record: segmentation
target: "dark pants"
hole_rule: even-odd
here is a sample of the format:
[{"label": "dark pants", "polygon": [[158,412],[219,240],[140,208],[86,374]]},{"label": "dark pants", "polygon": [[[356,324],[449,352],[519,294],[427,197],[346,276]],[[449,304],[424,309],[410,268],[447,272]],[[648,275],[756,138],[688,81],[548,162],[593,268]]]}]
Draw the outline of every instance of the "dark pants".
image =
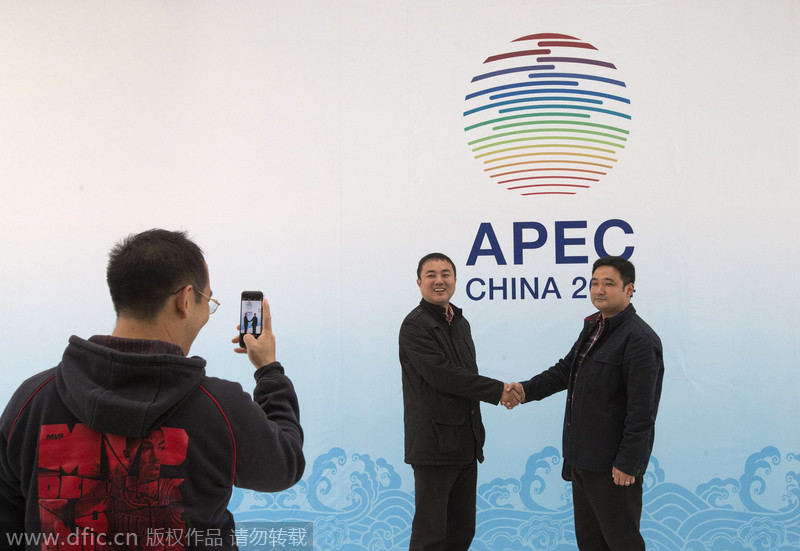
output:
[{"label": "dark pants", "polygon": [[468,551],[475,533],[476,507],[477,462],[463,466],[414,466],[415,488],[415,513],[410,541],[410,551]]},{"label": "dark pants", "polygon": [[645,551],[645,544],[639,529],[642,507],[642,479],[638,476],[633,485],[627,486],[619,486],[614,484],[611,471],[601,473],[588,471],[571,467],[576,538],[580,551]]}]

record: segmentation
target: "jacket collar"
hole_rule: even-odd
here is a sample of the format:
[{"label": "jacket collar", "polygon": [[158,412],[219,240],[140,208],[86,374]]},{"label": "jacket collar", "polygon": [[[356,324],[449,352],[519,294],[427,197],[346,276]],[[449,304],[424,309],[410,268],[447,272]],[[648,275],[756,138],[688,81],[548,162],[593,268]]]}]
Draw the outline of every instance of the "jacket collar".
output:
[{"label": "jacket collar", "polygon": [[[444,308],[434,304],[430,303],[423,299],[420,300],[420,306],[426,311],[432,314],[438,322],[440,320],[446,324],[446,313]],[[453,322],[461,317],[462,317],[462,309],[451,303],[450,304],[453,311]]]},{"label": "jacket collar", "polygon": [[[606,330],[611,331],[632,317],[636,312],[633,304],[629,304],[626,309],[613,316],[612,316],[605,321],[606,325]],[[585,324],[588,325],[598,321],[601,319],[601,315],[599,311],[585,318]]]}]

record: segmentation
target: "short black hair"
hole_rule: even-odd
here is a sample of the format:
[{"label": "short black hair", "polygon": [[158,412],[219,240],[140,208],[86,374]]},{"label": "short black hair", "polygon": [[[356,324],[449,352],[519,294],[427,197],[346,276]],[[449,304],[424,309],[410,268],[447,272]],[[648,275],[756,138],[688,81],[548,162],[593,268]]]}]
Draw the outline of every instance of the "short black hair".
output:
[{"label": "short black hair", "polygon": [[[122,314],[150,322],[156,317],[171,294],[189,284],[202,293],[208,282],[208,274],[202,251],[185,233],[160,229],[152,229],[136,234],[132,234],[118,242],[110,252],[107,270],[107,281],[114,308],[118,316]],[[196,302],[204,298],[196,293]]]},{"label": "short black hair", "polygon": [[453,272],[453,276],[456,277],[456,269],[454,264],[452,260],[446,255],[442,253],[433,252],[426,255],[421,258],[418,264],[417,271],[417,280],[421,279],[421,273],[423,265],[427,262],[431,260],[440,260],[447,261],[452,266]]},{"label": "short black hair", "polygon": [[606,257],[600,258],[593,263],[592,274],[601,266],[609,266],[615,268],[619,273],[624,286],[635,282],[635,266],[628,260],[619,256],[608,256]]}]

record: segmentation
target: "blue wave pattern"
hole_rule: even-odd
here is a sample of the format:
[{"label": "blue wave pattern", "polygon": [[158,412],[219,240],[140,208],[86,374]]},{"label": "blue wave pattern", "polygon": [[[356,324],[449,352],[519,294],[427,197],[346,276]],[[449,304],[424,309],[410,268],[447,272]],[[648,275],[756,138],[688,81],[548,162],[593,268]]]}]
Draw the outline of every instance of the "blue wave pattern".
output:
[{"label": "blue wave pattern", "polygon": [[[644,507],[641,527],[649,551],[788,551],[800,548],[800,453],[782,455],[776,447],[767,447],[748,458],[740,478],[715,478],[693,490],[668,481],[656,458],[652,458],[644,479]],[[363,454],[348,455],[338,447],[315,459],[309,476],[289,490],[274,494],[264,494],[235,488],[230,507],[238,522],[313,522],[314,549],[318,551],[397,551],[407,549],[414,510],[414,494],[401,490],[402,478],[388,462]],[[572,513],[570,484],[561,479],[561,458],[557,448],[547,447],[530,457],[521,478],[497,478],[478,487],[476,534],[471,549],[475,551],[573,551],[577,549]]]}]

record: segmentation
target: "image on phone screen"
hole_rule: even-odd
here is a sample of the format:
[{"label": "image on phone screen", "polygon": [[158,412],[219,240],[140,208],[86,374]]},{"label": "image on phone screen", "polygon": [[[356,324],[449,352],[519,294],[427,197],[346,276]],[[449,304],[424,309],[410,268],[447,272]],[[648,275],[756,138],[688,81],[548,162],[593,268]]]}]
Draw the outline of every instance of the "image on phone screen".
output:
[{"label": "image on phone screen", "polygon": [[261,335],[263,314],[262,309],[262,299],[263,295],[259,292],[250,291],[242,292],[240,315],[240,345],[244,347],[243,335],[248,334],[252,334],[257,338]]},{"label": "image on phone screen", "polygon": [[242,301],[242,308],[241,333],[259,335],[261,334],[262,312],[262,305],[261,301]]}]

